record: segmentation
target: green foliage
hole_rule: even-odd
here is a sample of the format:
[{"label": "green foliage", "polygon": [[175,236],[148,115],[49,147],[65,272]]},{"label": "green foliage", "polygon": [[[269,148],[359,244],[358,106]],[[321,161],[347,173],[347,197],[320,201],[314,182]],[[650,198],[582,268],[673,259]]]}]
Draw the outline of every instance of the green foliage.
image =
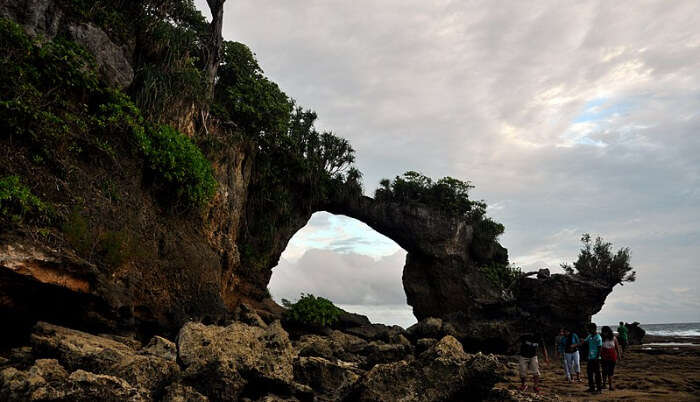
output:
[{"label": "green foliage", "polygon": [[112,267],[118,267],[127,261],[131,254],[132,245],[129,236],[125,230],[121,230],[119,231],[108,231],[101,236],[98,246],[103,261],[108,265]]},{"label": "green foliage", "polygon": [[212,110],[221,120],[234,122],[246,133],[253,136],[266,135],[273,135],[284,133],[289,123],[293,105],[284,92],[276,84],[265,77],[252,51],[245,45],[238,42],[225,41],[224,46],[223,58],[218,70],[214,104]]},{"label": "green foliage", "polygon": [[470,182],[466,182],[450,177],[445,177],[433,183],[432,179],[414,171],[409,171],[391,181],[387,179],[381,181],[380,186],[375,193],[375,198],[379,200],[407,203],[422,203],[450,214],[468,216],[477,221],[485,214],[486,204],[482,201],[473,201],[469,199],[469,191],[475,187]]},{"label": "green foliage", "polygon": [[190,207],[200,207],[206,204],[214,195],[217,183],[214,178],[210,162],[206,159],[197,145],[192,142],[190,138],[169,126],[162,125],[149,130],[144,134],[138,137],[139,146],[146,157],[150,168],[167,186],[169,190],[174,191],[177,200],[182,200]]},{"label": "green foliage", "polygon": [[629,248],[620,248],[617,252],[613,253],[613,245],[609,242],[605,242],[599,235],[592,243],[590,235],[586,233],[580,238],[583,245],[576,261],[571,265],[565,263],[560,265],[568,275],[572,275],[577,274],[585,278],[605,283],[612,286],[626,282],[632,282],[636,280],[636,273],[630,265],[630,252]]},{"label": "green foliage", "polygon": [[84,256],[88,255],[91,252],[93,244],[93,237],[86,219],[77,208],[74,208],[61,226],[61,228],[68,243],[79,253]]},{"label": "green foliage", "polygon": [[0,43],[4,50],[0,57],[0,75],[7,78],[0,82],[0,135],[12,136],[33,146],[35,151],[34,159],[38,161],[50,160],[53,154],[66,152],[61,146],[69,136],[83,137],[88,128],[87,117],[88,113],[86,101],[98,87],[98,80],[94,70],[94,63],[90,54],[75,44],[60,38],[44,43],[40,46],[28,37],[16,23],[6,19],[0,19]]},{"label": "green foliage", "polygon": [[[5,19],[0,19],[0,41],[9,51],[0,58],[0,73],[7,77],[13,76],[18,79],[0,81],[0,127],[4,133],[22,140],[35,149],[34,161],[65,159],[69,155],[86,155],[92,158],[103,155],[113,160],[117,158],[115,143],[134,143],[154,174],[156,182],[165,186],[165,193],[175,195],[170,200],[176,203],[183,203],[188,207],[198,207],[207,203],[213,196],[216,184],[210,164],[195,144],[186,136],[167,126],[149,124],[143,117],[140,110],[124,93],[104,86],[97,78],[91,56],[83,49],[71,42],[59,39],[39,45],[28,38],[17,24]],[[112,199],[119,197],[114,188],[109,188]]]},{"label": "green foliage", "polygon": [[503,290],[510,288],[514,283],[520,279],[521,275],[521,270],[519,267],[508,264],[491,263],[491,264],[480,267],[480,271],[485,274],[488,280],[497,288]]},{"label": "green foliage", "polygon": [[19,176],[13,175],[0,178],[0,219],[14,223],[21,223],[27,218],[39,221],[49,221],[53,214],[52,209],[31,192],[29,188],[21,182]]},{"label": "green foliage", "polygon": [[435,182],[426,176],[414,171],[408,171],[402,176],[398,176],[392,181],[386,179],[380,180],[380,186],[375,193],[375,200],[394,202],[405,204],[419,203],[438,210],[450,215],[466,217],[474,226],[474,240],[480,247],[485,248],[504,232],[504,226],[485,216],[487,205],[482,201],[474,201],[469,199],[469,191],[475,187],[469,182],[462,181],[451,177],[445,177]]},{"label": "green foliage", "polygon": [[286,307],[285,316],[287,320],[293,323],[305,325],[324,326],[329,326],[337,322],[342,310],[334,305],[331,301],[321,297],[316,297],[311,294],[302,294],[300,298],[295,304],[285,299],[282,300],[284,307]]}]

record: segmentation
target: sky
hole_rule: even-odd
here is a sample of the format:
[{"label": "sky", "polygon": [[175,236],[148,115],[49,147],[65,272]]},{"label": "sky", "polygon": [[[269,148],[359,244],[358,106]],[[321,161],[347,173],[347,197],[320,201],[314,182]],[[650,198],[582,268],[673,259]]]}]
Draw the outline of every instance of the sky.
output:
[{"label": "sky", "polygon": [[[317,127],[349,139],[357,153],[357,167],[363,172],[365,193],[371,196],[379,180],[414,169],[434,178],[450,176],[473,182],[472,198],[486,200],[489,214],[507,227],[499,241],[509,250],[510,261],[526,269],[546,267],[557,273],[561,262],[572,262],[579,251],[581,234],[587,232],[629,249],[639,281],[614,288],[596,322],[639,321],[643,323],[700,322],[700,31],[700,1],[476,1],[424,0],[340,1],[236,0],[225,3],[224,38],[249,45],[266,74],[302,106],[314,109],[319,115]],[[290,243],[272,277],[270,289],[275,298],[296,299],[301,291],[324,296],[354,311],[365,313],[374,321],[409,325],[414,322],[400,282],[405,251],[357,220],[318,212]],[[199,8],[206,9],[204,0],[195,0]]]}]

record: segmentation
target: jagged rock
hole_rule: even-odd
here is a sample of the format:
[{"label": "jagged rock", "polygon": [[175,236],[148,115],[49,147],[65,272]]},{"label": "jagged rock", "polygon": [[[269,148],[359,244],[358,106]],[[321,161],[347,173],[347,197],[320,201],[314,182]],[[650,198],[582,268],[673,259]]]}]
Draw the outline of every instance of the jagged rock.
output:
[{"label": "jagged rock", "polygon": [[360,362],[364,359],[357,354],[367,347],[367,342],[360,338],[352,335],[346,334],[340,331],[334,330],[328,336],[310,335],[304,335],[296,342],[295,346],[300,356],[311,356],[322,357],[332,361],[338,359],[350,362]]},{"label": "jagged rock", "polygon": [[294,371],[294,376],[296,380],[331,398],[336,398],[343,393],[343,390],[353,384],[359,378],[358,371],[350,366],[337,364],[320,357],[301,357],[295,362]]},{"label": "jagged rock", "polygon": [[209,326],[198,323],[188,323],[181,330],[178,336],[178,359],[185,368],[184,376],[187,383],[212,399],[234,400],[241,394],[248,383],[252,383],[256,388],[265,387],[272,389],[288,389],[293,380],[293,362],[295,354],[287,334],[278,321],[265,328],[235,322],[227,327]]},{"label": "jagged rock", "polygon": [[421,338],[416,341],[416,353],[419,354],[423,352],[433,346],[438,340],[434,338]]},{"label": "jagged rock", "polygon": [[160,357],[166,360],[176,361],[177,355],[177,347],[174,342],[159,336],[154,336],[145,347],[141,349],[141,351],[152,355]]},{"label": "jagged rock", "polygon": [[634,345],[641,345],[643,342],[643,338],[647,332],[641,327],[639,322],[634,322],[630,324],[625,324],[628,329],[628,340],[629,344]]},{"label": "jagged rock", "polygon": [[39,359],[28,371],[20,371],[15,368],[8,368],[0,372],[0,399],[11,401],[19,400],[38,401],[59,400],[82,401],[149,401],[150,397],[147,390],[134,387],[124,380],[113,376],[99,375],[81,370],[77,370],[69,375],[67,371],[54,359]]},{"label": "jagged rock", "polygon": [[469,355],[464,352],[462,346],[454,337],[446,336],[412,362],[404,361],[377,365],[360,378],[346,400],[351,401],[431,401],[454,400],[477,400],[483,398],[500,378],[497,372],[500,363],[494,357],[481,354]]},{"label": "jagged rock", "polygon": [[76,392],[72,397],[77,401],[93,401],[97,400],[104,401],[128,401],[133,402],[150,400],[150,398],[145,390],[131,386],[128,382],[120,378],[113,376],[96,374],[82,370],[77,370],[70,375],[69,379],[73,386],[77,388]]},{"label": "jagged rock", "polygon": [[109,339],[70,329],[41,322],[36,325],[31,337],[35,355],[45,357],[52,357],[57,359],[67,368],[71,370],[86,370],[102,375],[114,376],[126,380],[129,384],[157,393],[166,385],[179,375],[180,370],[176,362],[151,355],[141,355],[125,344]]},{"label": "jagged rock", "polygon": [[254,326],[258,326],[262,328],[266,328],[268,326],[265,322],[250,306],[245,303],[241,303],[234,312],[234,319],[243,323]]},{"label": "jagged rock", "polygon": [[412,339],[429,338],[442,338],[443,334],[442,329],[443,323],[442,319],[433,317],[428,317],[418,322],[410,327],[406,330],[408,334]]},{"label": "jagged rock", "polygon": [[210,400],[198,392],[194,388],[178,383],[174,383],[165,388],[165,392],[163,397],[162,402],[206,402]]},{"label": "jagged rock", "polygon": [[377,364],[395,362],[403,359],[412,351],[410,346],[399,344],[386,344],[375,342],[370,342],[362,352],[362,354],[366,355],[366,360],[365,367],[370,368]]},{"label": "jagged rock", "polygon": [[0,399],[5,400],[57,400],[66,399],[71,394],[70,387],[65,386],[68,381],[68,372],[54,359],[41,359],[36,361],[34,365],[26,371],[21,371],[13,367],[8,368],[0,372]]}]

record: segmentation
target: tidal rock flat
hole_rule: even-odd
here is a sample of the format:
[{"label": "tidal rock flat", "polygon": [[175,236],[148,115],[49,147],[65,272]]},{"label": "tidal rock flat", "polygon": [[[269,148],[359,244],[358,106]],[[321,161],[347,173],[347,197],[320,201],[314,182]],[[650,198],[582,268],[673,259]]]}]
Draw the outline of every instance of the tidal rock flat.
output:
[{"label": "tidal rock flat", "polygon": [[[614,385],[616,389],[612,391],[606,390],[600,395],[587,393],[586,363],[581,361],[582,383],[568,383],[564,376],[562,368],[557,358],[553,358],[549,365],[541,365],[540,369],[543,377],[540,395],[536,395],[530,392],[517,391],[520,384],[516,365],[510,362],[505,381],[497,384],[495,388],[524,400],[540,400],[544,401],[557,400],[569,401],[574,400],[616,400],[636,401],[640,400],[695,401],[700,400],[700,337],[674,337],[646,336],[643,345],[632,345],[624,355],[623,359],[617,363],[614,376]],[[690,343],[696,346],[646,346],[650,343],[661,344],[670,343]],[[531,390],[531,379],[527,380]]]}]

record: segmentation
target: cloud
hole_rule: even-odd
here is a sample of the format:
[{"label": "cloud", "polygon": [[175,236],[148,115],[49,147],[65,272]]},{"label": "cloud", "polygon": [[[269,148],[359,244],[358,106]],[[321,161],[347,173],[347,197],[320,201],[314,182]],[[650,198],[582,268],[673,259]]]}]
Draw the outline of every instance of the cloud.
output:
[{"label": "cloud", "polygon": [[[362,0],[351,2],[311,0],[302,3],[274,0],[264,2],[240,1],[226,2],[225,38],[247,43],[255,52],[266,73],[301,104],[318,111],[319,125],[349,139],[357,151],[357,165],[364,172],[366,190],[371,193],[380,179],[415,169],[433,177],[450,176],[471,180],[476,186],[474,197],[495,206],[488,211],[507,227],[502,239],[513,261],[535,266],[573,260],[578,250],[578,238],[582,232],[598,233],[618,247],[630,246],[639,281],[615,290],[601,314],[626,314],[644,322],[665,321],[676,310],[684,319],[700,318],[686,308],[700,309],[700,300],[685,293],[664,300],[672,288],[700,288],[698,241],[700,237],[700,26],[700,1],[600,1],[578,2],[544,1],[524,2],[474,1]],[[342,217],[337,219],[333,230],[319,217],[306,228],[319,235],[297,243],[293,240],[288,253],[298,259],[311,247],[380,256],[396,250],[373,251],[372,246],[350,240],[372,231],[362,228],[348,234]],[[327,265],[343,263],[329,251]],[[642,300],[627,301],[632,294],[644,295]]]},{"label": "cloud", "polygon": [[384,306],[389,305],[406,306],[406,299],[401,279],[406,253],[402,250],[376,260],[368,256],[350,252],[340,253],[329,250],[308,249],[296,263],[282,259],[278,266],[274,268],[270,286],[270,290],[274,298],[279,301],[283,298],[295,301],[302,292],[325,297],[338,304],[347,305]]}]

